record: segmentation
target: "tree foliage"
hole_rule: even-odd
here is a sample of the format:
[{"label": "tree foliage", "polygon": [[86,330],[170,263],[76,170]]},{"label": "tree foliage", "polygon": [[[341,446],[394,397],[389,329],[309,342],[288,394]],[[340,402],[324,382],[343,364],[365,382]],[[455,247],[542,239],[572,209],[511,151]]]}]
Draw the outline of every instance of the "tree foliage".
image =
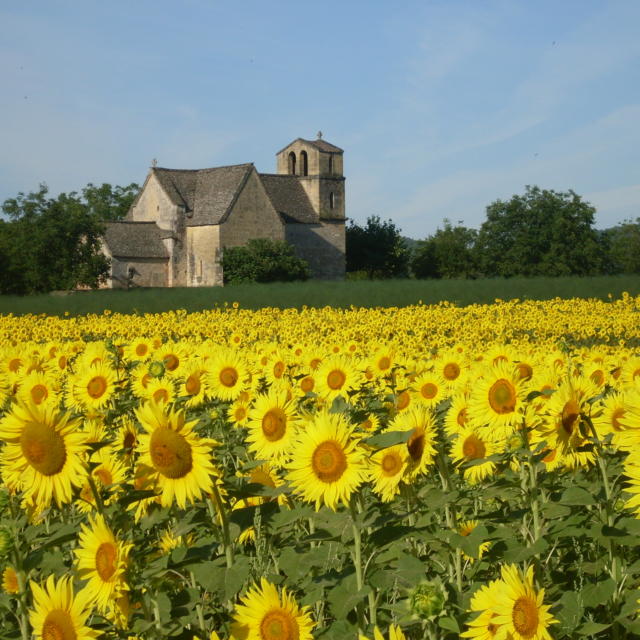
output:
[{"label": "tree foliage", "polygon": [[292,247],[284,241],[275,241],[265,238],[251,239],[243,246],[224,248],[222,264],[225,284],[237,284],[249,282],[264,282],[305,280],[309,278],[309,267],[306,261],[296,256]]},{"label": "tree foliage", "polygon": [[1,209],[9,219],[0,223],[0,292],[15,294],[39,293],[73,288],[79,285],[94,287],[108,274],[109,261],[100,251],[100,239],[104,232],[104,221],[122,219],[134,196],[137,185],[113,188],[107,184],[97,187],[89,183],[80,196],[77,192],[62,193],[56,198],[48,197],[48,187],[42,183],[37,191],[5,200]]},{"label": "tree foliage", "polygon": [[487,217],[478,234],[477,252],[484,275],[509,276],[530,276],[589,275],[601,272],[603,258],[596,231],[593,227],[595,209],[572,190],[564,193],[527,186],[525,195],[515,195],[508,201],[497,200],[487,207]]},{"label": "tree foliage", "polygon": [[609,259],[609,273],[640,274],[640,218],[636,218],[635,222],[631,220],[627,220],[603,232],[603,243],[605,244]]},{"label": "tree foliage", "polygon": [[420,242],[414,251],[411,263],[412,271],[417,278],[474,278],[477,271],[475,251],[477,232],[460,224],[453,226],[448,219],[444,219],[442,229],[438,228],[435,234]]},{"label": "tree foliage", "polygon": [[410,257],[410,253],[402,238],[400,231],[391,220],[381,221],[379,216],[369,216],[364,227],[350,221],[346,229],[346,268],[347,272],[364,271],[371,280],[375,277],[381,278],[400,277],[407,277]]}]

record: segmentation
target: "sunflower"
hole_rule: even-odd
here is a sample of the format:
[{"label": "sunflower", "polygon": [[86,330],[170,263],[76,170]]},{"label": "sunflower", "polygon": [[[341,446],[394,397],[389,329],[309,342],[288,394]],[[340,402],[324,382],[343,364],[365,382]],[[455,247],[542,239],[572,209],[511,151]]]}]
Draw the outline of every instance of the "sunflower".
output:
[{"label": "sunflower", "polygon": [[[115,453],[115,449],[111,446],[107,445],[95,452],[91,457],[90,462],[96,465],[91,472],[94,484],[98,492],[107,489],[109,494],[103,501],[104,505],[111,505],[119,494],[126,479],[126,469]],[[80,499],[77,505],[79,510],[86,513],[96,508],[96,501],[91,484],[87,481],[80,493]]]},{"label": "sunflower", "polygon": [[294,491],[302,496],[304,500],[315,503],[316,511],[324,504],[335,511],[339,502],[347,503],[351,495],[365,479],[366,465],[363,454],[358,448],[357,443],[352,437],[352,427],[342,414],[333,414],[323,411],[318,413],[307,427],[299,432],[298,438],[292,447],[288,478],[293,487]]},{"label": "sunflower", "polygon": [[475,613],[480,612],[478,616],[473,620],[467,623],[470,628],[460,634],[461,637],[474,638],[477,640],[493,640],[501,629],[501,627],[496,621],[496,614],[494,609],[496,605],[499,593],[503,585],[502,580],[495,580],[487,584],[480,587],[473,595],[470,602],[470,611]]},{"label": "sunflower", "polygon": [[633,452],[624,460],[624,474],[628,480],[629,484],[624,490],[632,495],[625,503],[625,507],[634,511],[636,518],[640,517],[640,459],[637,453]]},{"label": "sunflower", "polygon": [[11,566],[6,566],[2,574],[2,588],[6,594],[15,594],[19,593],[19,582],[17,573],[15,568]]},{"label": "sunflower", "polygon": [[407,448],[404,444],[400,444],[383,449],[376,452],[371,456],[369,469],[374,492],[379,495],[383,502],[390,502],[399,492],[399,487],[408,466],[409,456]]},{"label": "sunflower", "polygon": [[82,524],[79,536],[79,543],[75,553],[77,561],[76,565],[80,579],[88,581],[84,589],[95,603],[96,607],[101,613],[105,613],[113,609],[116,599],[121,596],[123,591],[128,590],[124,575],[127,567],[128,555],[133,545],[119,540],[106,523],[102,515],[97,515],[94,520],[90,515],[88,524]]},{"label": "sunflower", "polygon": [[52,375],[38,371],[33,371],[24,377],[20,382],[16,397],[23,402],[32,402],[37,405],[46,404],[57,406],[59,399],[60,391],[59,386]]},{"label": "sunflower", "polygon": [[100,360],[91,365],[79,370],[69,381],[69,390],[67,396],[68,407],[84,410],[100,410],[108,404],[116,392],[116,372],[105,362]]},{"label": "sunflower", "polygon": [[566,466],[573,467],[586,465],[595,461],[593,452],[587,448],[588,439],[591,435],[588,419],[591,415],[592,406],[588,401],[598,395],[599,391],[597,386],[587,378],[581,376],[568,378],[562,382],[546,404],[545,411],[541,416],[544,422],[539,427],[540,439],[546,439],[549,448],[559,448],[565,459]]},{"label": "sunflower", "polygon": [[499,361],[491,367],[484,368],[480,376],[473,382],[469,402],[469,412],[475,424],[486,425],[504,435],[509,434],[522,416],[527,389],[519,372],[513,363]]},{"label": "sunflower", "polygon": [[411,480],[420,475],[425,474],[435,455],[434,443],[436,435],[436,426],[435,419],[431,410],[425,407],[418,407],[397,415],[389,424],[385,432],[394,431],[411,431],[405,446],[408,456],[407,479]]},{"label": "sunflower", "polygon": [[30,585],[33,596],[34,609],[29,613],[29,620],[33,630],[35,640],[92,640],[100,636],[99,632],[84,625],[91,613],[91,596],[86,589],[74,595],[71,577],[61,577],[56,584],[54,576],[50,575],[43,587],[32,581]]},{"label": "sunflower", "polygon": [[198,437],[193,429],[197,421],[186,422],[184,412],[166,408],[152,402],[148,402],[134,411],[145,432],[139,435],[140,464],[154,469],[157,483],[161,491],[161,506],[170,506],[175,500],[180,508],[185,508],[187,501],[193,502],[199,498],[203,492],[210,493],[213,487],[211,477],[219,475],[211,460],[211,450],[217,443],[211,439]]},{"label": "sunflower", "polygon": [[227,419],[229,422],[237,427],[245,426],[249,419],[250,408],[248,403],[239,398],[228,407],[227,412]]},{"label": "sunflower", "polygon": [[424,372],[413,381],[412,388],[415,390],[413,394],[414,398],[418,403],[428,407],[435,407],[446,396],[447,388],[444,378],[436,371],[431,370]]},{"label": "sunflower", "polygon": [[296,432],[296,422],[297,418],[291,402],[287,400],[285,393],[272,390],[267,394],[262,394],[257,397],[255,404],[249,415],[247,442],[249,443],[249,449],[255,453],[259,459],[281,459],[289,450],[295,438]]},{"label": "sunflower", "polygon": [[26,500],[40,510],[49,506],[53,498],[59,505],[71,501],[73,487],[83,486],[87,471],[83,461],[83,455],[86,448],[85,435],[78,430],[79,419],[71,419],[70,414],[57,412],[53,407],[36,405],[32,403],[15,403],[0,423],[0,437],[5,443],[0,460],[4,482],[10,490],[22,490]]},{"label": "sunflower", "polygon": [[444,429],[446,434],[452,437],[456,436],[466,428],[469,422],[468,407],[469,396],[465,393],[461,392],[451,396],[451,403],[446,413],[444,421]]},{"label": "sunflower", "polygon": [[454,349],[451,349],[438,353],[434,366],[435,371],[441,375],[449,389],[459,388],[466,378],[468,367],[466,360],[466,356]]},{"label": "sunflower", "polygon": [[280,595],[274,585],[268,582],[265,578],[261,578],[260,588],[256,585],[249,589],[241,599],[241,604],[237,604],[231,631],[233,637],[244,640],[312,640],[312,631],[315,626],[308,607],[299,607],[293,595],[283,588]]},{"label": "sunflower", "polygon": [[[498,445],[492,440],[484,435],[479,429],[467,428],[458,435],[453,442],[450,454],[453,462],[457,465],[486,459],[498,452]],[[470,484],[474,484],[491,475],[495,472],[496,466],[494,462],[487,460],[487,461],[475,464],[464,469],[463,473],[464,477]]]},{"label": "sunflower", "polygon": [[349,391],[359,386],[361,379],[361,375],[355,367],[351,357],[342,355],[334,355],[324,359],[319,366],[315,376],[316,382],[316,390],[319,395],[330,402],[335,398],[339,396],[346,397]]},{"label": "sunflower", "polygon": [[550,605],[543,605],[544,589],[536,591],[533,582],[533,568],[529,567],[524,575],[515,565],[508,565],[501,568],[502,585],[497,595],[495,607],[495,623],[503,628],[505,635],[513,640],[553,640],[547,629],[549,625],[558,622],[549,612]]},{"label": "sunflower", "polygon": [[204,403],[206,392],[206,385],[204,377],[205,372],[203,362],[196,360],[186,364],[183,370],[183,377],[179,389],[179,396],[183,396],[187,398],[185,405],[188,407],[197,407]]},{"label": "sunflower", "polygon": [[141,337],[130,340],[124,348],[124,352],[123,355],[126,360],[130,362],[135,361],[144,361],[148,359],[152,353],[153,349],[151,339]]},{"label": "sunflower", "polygon": [[211,359],[205,362],[206,370],[205,378],[208,388],[208,395],[224,401],[235,400],[250,385],[251,379],[250,371],[247,363],[239,351],[229,348],[219,350]]},{"label": "sunflower", "polygon": [[169,376],[181,375],[187,358],[187,348],[182,344],[174,342],[167,342],[159,347],[154,353],[153,357],[164,365],[165,371]]},{"label": "sunflower", "polygon": [[386,376],[390,374],[394,365],[395,354],[393,348],[386,346],[380,348],[371,356],[366,360],[364,364],[366,368],[371,370],[372,373],[375,378]]},{"label": "sunflower", "polygon": [[161,403],[168,404],[173,402],[176,398],[176,379],[166,375],[158,377],[151,377],[148,381],[144,391],[140,397],[152,401],[157,404]]}]

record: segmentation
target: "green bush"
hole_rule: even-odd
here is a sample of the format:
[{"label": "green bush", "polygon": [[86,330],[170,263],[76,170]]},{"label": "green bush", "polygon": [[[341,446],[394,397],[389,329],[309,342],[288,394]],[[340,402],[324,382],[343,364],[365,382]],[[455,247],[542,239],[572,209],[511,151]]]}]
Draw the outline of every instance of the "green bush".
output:
[{"label": "green bush", "polygon": [[308,279],[310,274],[308,265],[306,261],[296,256],[292,247],[285,242],[260,238],[251,240],[244,246],[225,248],[222,263],[225,284],[238,284],[252,282],[266,283],[279,281],[284,282]]}]

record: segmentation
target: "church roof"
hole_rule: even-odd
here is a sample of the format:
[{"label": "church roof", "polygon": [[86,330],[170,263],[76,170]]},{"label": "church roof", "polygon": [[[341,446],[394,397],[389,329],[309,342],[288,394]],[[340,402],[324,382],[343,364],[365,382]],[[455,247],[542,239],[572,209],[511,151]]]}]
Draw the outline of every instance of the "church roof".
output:
[{"label": "church roof", "polygon": [[196,170],[181,170],[161,168],[152,168],[152,173],[156,176],[163,188],[174,204],[184,206],[187,213],[186,220],[186,226],[212,225],[221,223],[232,206],[253,168],[253,163]]},{"label": "church roof", "polygon": [[320,138],[313,140],[307,140],[302,138],[298,138],[292,142],[279,151],[275,154],[277,155],[288,148],[293,144],[298,141],[302,142],[314,147],[322,152],[339,153],[343,153],[344,150]]},{"label": "church roof", "polygon": [[318,222],[318,218],[304,189],[296,176],[280,174],[259,174],[263,184],[272,203],[277,212],[283,216],[286,222],[314,223]]},{"label": "church roof", "polygon": [[128,258],[168,258],[169,254],[162,240],[168,234],[159,228],[155,222],[127,221],[105,223],[105,228],[104,240],[113,257]]}]

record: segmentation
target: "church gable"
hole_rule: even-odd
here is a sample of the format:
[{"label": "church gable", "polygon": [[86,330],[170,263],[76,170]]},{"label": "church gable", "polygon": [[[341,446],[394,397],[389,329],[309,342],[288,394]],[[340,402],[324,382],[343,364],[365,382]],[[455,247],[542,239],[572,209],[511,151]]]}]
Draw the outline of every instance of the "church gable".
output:
[{"label": "church gable", "polygon": [[284,240],[284,227],[281,219],[273,205],[255,168],[251,165],[251,169],[227,214],[220,223],[220,242],[222,247],[238,246],[246,244],[251,238],[269,238],[275,240]]}]

